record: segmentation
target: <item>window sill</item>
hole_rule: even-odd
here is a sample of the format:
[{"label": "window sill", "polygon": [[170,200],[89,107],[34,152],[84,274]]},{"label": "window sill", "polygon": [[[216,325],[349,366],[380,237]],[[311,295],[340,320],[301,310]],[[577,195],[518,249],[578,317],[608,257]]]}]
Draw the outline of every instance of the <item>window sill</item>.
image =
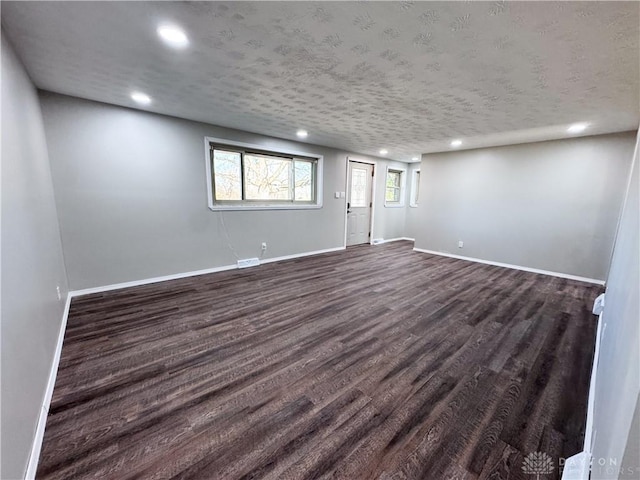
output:
[{"label": "window sill", "polygon": [[385,203],[384,206],[386,208],[403,208],[404,206],[404,204],[391,204]]},{"label": "window sill", "polygon": [[297,210],[320,209],[322,208],[322,204],[309,204],[305,205],[209,205],[209,209],[212,211],[249,211],[272,210]]}]

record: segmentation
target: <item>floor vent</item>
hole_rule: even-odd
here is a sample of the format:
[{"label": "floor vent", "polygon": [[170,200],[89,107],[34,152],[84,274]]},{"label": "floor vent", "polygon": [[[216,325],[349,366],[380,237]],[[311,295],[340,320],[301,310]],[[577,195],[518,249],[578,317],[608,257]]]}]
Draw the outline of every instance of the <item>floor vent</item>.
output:
[{"label": "floor vent", "polygon": [[251,258],[247,259],[237,260],[237,265],[239,269],[251,267],[260,265],[260,262],[258,258]]}]

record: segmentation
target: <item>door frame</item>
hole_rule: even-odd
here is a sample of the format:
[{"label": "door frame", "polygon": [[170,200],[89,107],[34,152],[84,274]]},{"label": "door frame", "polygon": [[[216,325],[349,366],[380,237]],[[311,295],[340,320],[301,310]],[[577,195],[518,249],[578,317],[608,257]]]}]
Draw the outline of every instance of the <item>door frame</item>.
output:
[{"label": "door frame", "polygon": [[347,207],[350,197],[350,189],[349,174],[350,162],[368,164],[373,166],[373,171],[371,193],[371,207],[370,226],[371,236],[368,243],[373,246],[373,241],[375,210],[376,181],[378,169],[378,164],[375,160],[362,159],[351,156],[347,156],[346,163],[345,189],[346,195],[344,207],[344,248],[348,247],[347,246],[348,222],[347,215]]}]

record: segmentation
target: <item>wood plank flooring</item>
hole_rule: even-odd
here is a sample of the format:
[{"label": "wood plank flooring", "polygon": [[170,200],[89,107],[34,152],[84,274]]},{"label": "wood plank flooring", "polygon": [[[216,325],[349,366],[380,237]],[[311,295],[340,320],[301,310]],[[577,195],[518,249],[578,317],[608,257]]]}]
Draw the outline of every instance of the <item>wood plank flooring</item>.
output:
[{"label": "wood plank flooring", "polygon": [[531,452],[541,451],[551,456],[557,468],[543,479],[558,478],[558,459],[581,451],[596,323],[589,307],[602,288],[579,282],[414,252],[409,241],[375,246],[361,246],[334,253],[82,297],[73,299],[38,471],[38,479],[258,479],[534,479],[522,471],[522,459]]}]

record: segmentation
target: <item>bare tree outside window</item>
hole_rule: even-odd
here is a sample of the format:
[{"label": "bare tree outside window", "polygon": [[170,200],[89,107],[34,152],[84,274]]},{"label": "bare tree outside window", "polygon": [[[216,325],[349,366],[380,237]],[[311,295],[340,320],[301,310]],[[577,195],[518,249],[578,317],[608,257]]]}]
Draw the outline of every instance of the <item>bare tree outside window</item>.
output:
[{"label": "bare tree outside window", "polygon": [[399,203],[401,195],[401,177],[402,171],[388,170],[386,180],[385,201],[389,203]]},{"label": "bare tree outside window", "polygon": [[310,203],[315,201],[315,188],[316,160],[312,159],[290,158],[264,154],[213,148],[212,153],[212,165],[214,196],[215,202],[305,202]]},{"label": "bare tree outside window", "polygon": [[221,200],[242,200],[241,181],[241,157],[240,153],[220,150],[215,150],[214,161],[215,179],[215,187],[216,199]]}]

